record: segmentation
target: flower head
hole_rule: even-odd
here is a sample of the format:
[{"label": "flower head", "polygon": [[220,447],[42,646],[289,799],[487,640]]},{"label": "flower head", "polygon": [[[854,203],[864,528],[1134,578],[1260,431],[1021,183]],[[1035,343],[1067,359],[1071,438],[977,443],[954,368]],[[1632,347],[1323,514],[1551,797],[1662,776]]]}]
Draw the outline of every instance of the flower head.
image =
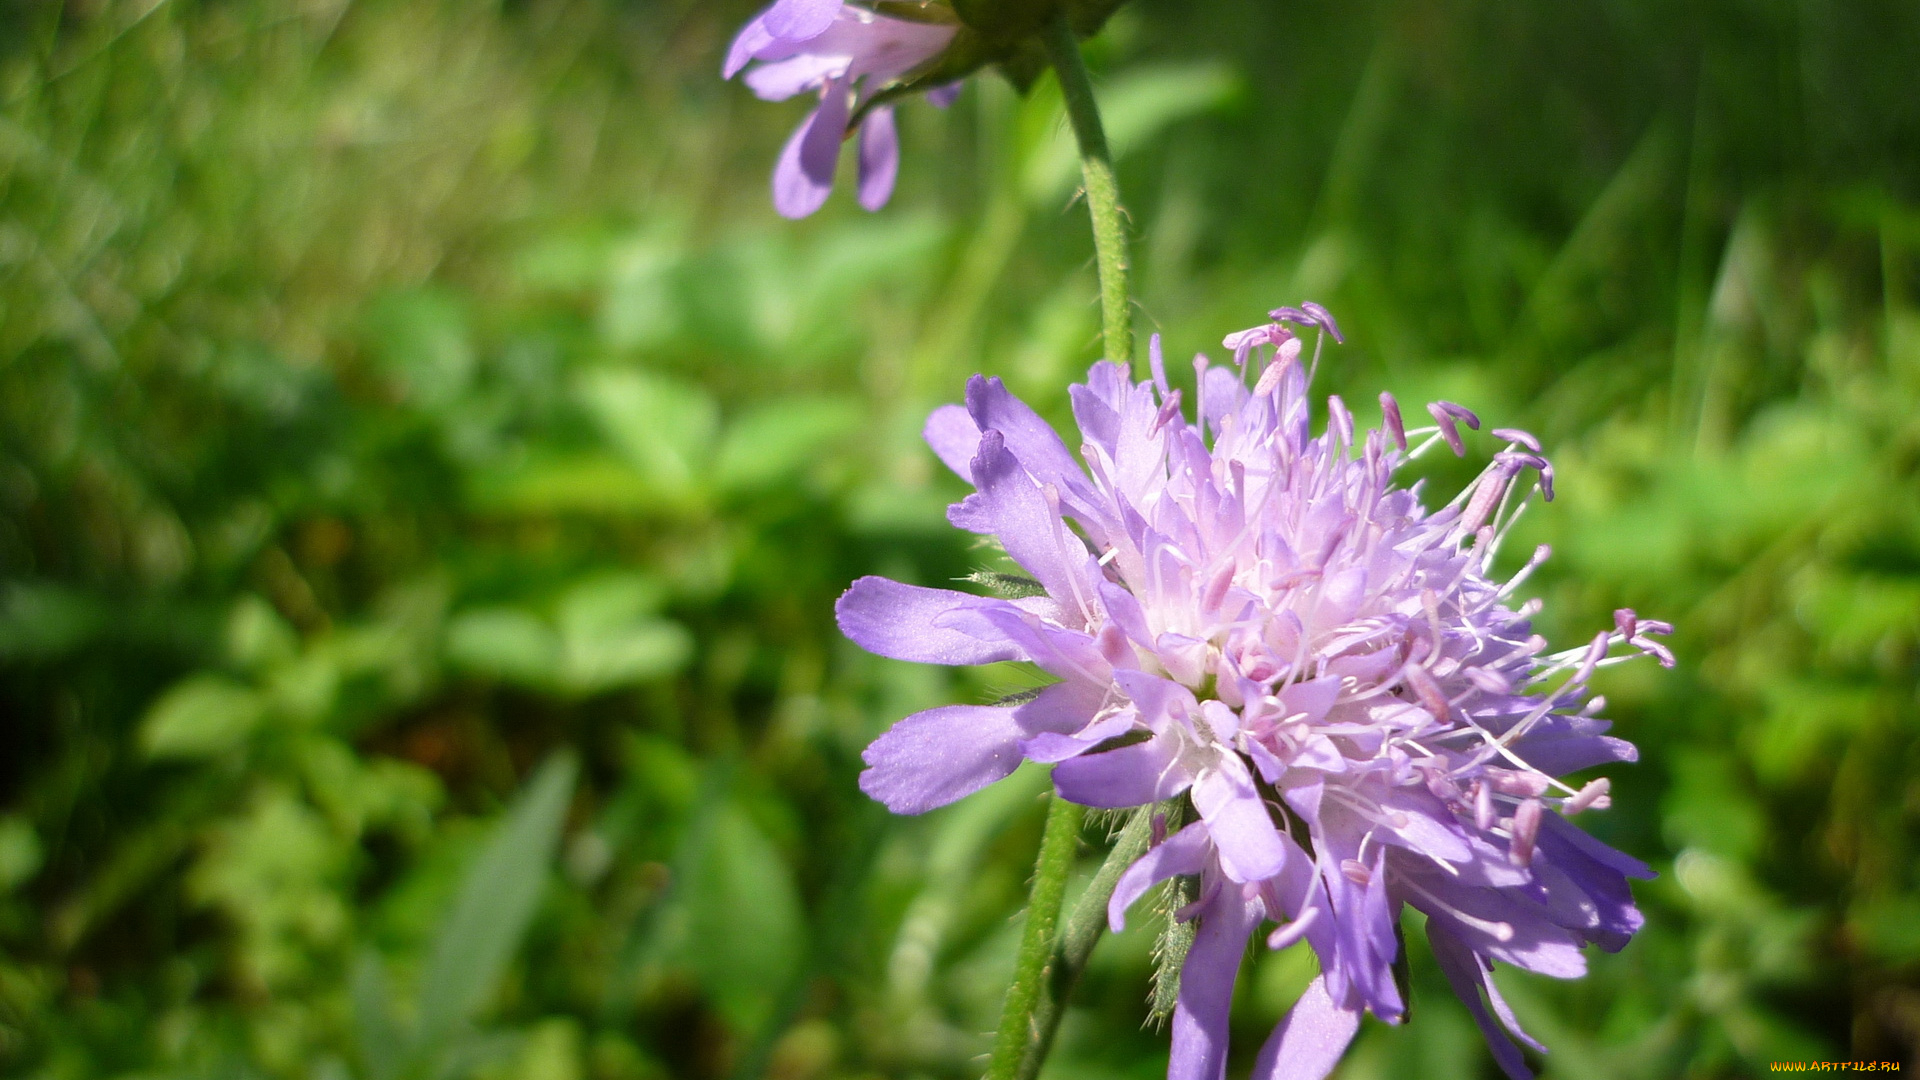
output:
[{"label": "flower head", "polygon": [[[821,103],[794,132],[783,150],[773,176],[773,201],[780,214],[792,218],[804,217],[821,208],[831,191],[843,140],[858,131],[858,200],[867,210],[877,210],[889,200],[897,173],[899,153],[892,105],[882,104],[867,108],[862,119],[853,119],[884,85],[926,66],[950,46],[959,28],[956,23],[892,18],[842,0],[778,0],[742,28],[732,44],[722,72],[729,80],[753,63],[744,80],[764,100],[783,100],[804,92],[817,91]],[[943,106],[953,100],[957,83],[931,91],[928,98]]]},{"label": "flower head", "polygon": [[1050,764],[1060,796],[1092,807],[1133,807],[1170,799],[1193,819],[1127,869],[1110,903],[1113,926],[1149,887],[1176,874],[1197,878],[1198,897],[1181,915],[1198,921],[1174,1012],[1172,1078],[1218,1080],[1225,1066],[1228,1003],[1247,936],[1269,921],[1271,948],[1307,941],[1323,971],[1266,1043],[1254,1076],[1316,1080],[1333,1068],[1366,1011],[1396,1023],[1407,1009],[1394,976],[1401,905],[1422,910],[1437,961],[1510,1076],[1531,1077],[1515,1041],[1532,1046],[1488,976],[1493,960],[1561,978],[1584,974],[1584,944],[1617,951],[1641,925],[1626,878],[1651,876],[1645,865],[1590,838],[1565,819],[1608,802],[1606,779],[1571,786],[1559,776],[1636,756],[1632,745],[1607,735],[1588,681],[1617,647],[1672,659],[1651,637],[1671,628],[1621,611],[1613,628],[1572,652],[1549,653],[1528,622],[1538,602],[1509,606],[1514,591],[1548,554],[1543,547],[1504,583],[1489,576],[1499,545],[1536,490],[1550,498],[1550,466],[1524,431],[1497,431],[1506,446],[1450,504],[1431,512],[1394,472],[1441,440],[1464,452],[1458,425],[1480,426],[1472,412],[1445,402],[1433,407],[1434,427],[1406,430],[1394,399],[1382,395],[1383,429],[1357,434],[1352,413],[1332,396],[1324,432],[1312,435],[1301,341],[1285,323],[1339,333],[1323,307],[1279,308],[1273,322],[1229,337],[1233,367],[1195,360],[1195,418],[1185,418],[1154,341],[1151,381],[1135,384],[1118,364],[1100,363],[1070,392],[1082,439],[1078,461],[1048,425],[993,378],[971,379],[965,405],[936,409],[925,435],[939,457],[978,489],[949,511],[954,525],[993,537],[1033,581],[1017,596],[985,597],[868,577],[855,582],[837,607],[842,629],[865,649],[894,658],[951,665],[1025,659],[1059,680],[1017,705],[940,707],[905,718],[868,747],[862,788],[897,812],[921,813],[1008,775],[1022,758]]}]

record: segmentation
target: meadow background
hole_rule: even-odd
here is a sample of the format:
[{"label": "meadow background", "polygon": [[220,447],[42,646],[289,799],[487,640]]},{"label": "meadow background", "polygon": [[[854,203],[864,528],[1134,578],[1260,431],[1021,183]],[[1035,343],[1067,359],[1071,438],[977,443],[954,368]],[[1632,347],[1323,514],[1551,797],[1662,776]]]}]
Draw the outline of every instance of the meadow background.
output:
[{"label": "meadow background", "polygon": [[[942,584],[979,558],[941,512],[962,489],[916,441],[924,413],[985,370],[1063,421],[1067,385],[1097,353],[1091,250],[1056,91],[976,78],[951,110],[903,107],[901,189],[883,214],[862,214],[845,192],[803,224],[772,215],[765,178],[803,104],[764,105],[716,71],[752,0],[4,0],[0,42],[0,1073],[31,1078],[616,1079],[974,1077],[1005,986],[1042,810],[1037,773],[920,819],[892,818],[855,789],[861,747],[908,710],[996,694],[1019,673],[933,670],[868,657],[835,634],[830,603],[860,573]],[[1555,1080],[1753,1077],[1778,1058],[1920,1060],[1920,9],[1906,0],[1137,0],[1090,49],[1134,220],[1141,322],[1178,360],[1302,298],[1327,303],[1349,335],[1319,384],[1356,402],[1445,396],[1545,439],[1562,493],[1525,528],[1557,553],[1536,584],[1554,640],[1575,644],[1624,604],[1677,624],[1678,669],[1611,668],[1601,686],[1643,763],[1614,769],[1616,808],[1582,821],[1662,872],[1639,890],[1648,929],[1575,985],[1501,973]],[[1143,1027],[1151,925],[1101,944],[1046,1075],[1054,1080],[1160,1076],[1167,1036]],[[1417,949],[1413,1024],[1367,1026],[1341,1077],[1490,1078],[1476,1032]],[[1312,970],[1301,950],[1258,957],[1235,1003],[1239,1068]],[[1435,465],[1443,498],[1478,465]]]}]

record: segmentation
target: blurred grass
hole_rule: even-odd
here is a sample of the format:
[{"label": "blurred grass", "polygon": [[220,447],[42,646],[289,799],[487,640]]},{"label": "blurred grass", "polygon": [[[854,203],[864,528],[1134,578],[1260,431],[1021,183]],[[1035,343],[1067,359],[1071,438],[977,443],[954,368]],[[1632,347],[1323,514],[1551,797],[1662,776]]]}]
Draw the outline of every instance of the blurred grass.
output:
[{"label": "blurred grass", "polygon": [[[954,699],[984,700],[1015,673],[945,672],[877,661],[837,637],[830,601],[858,573],[931,582],[965,574],[975,559],[940,508],[957,492],[916,442],[924,412],[984,370],[1063,421],[1066,385],[1095,354],[1090,247],[1063,175],[1057,94],[971,84],[959,106],[904,109],[902,190],[878,216],[844,199],[794,226],[766,205],[765,176],[795,114],[718,83],[717,58],[751,5],[532,0],[508,5],[325,0],[0,5],[0,1064],[10,1076],[966,1076],[986,1048],[1037,831],[1035,774],[923,819],[893,819],[856,792],[859,749],[907,711]],[[1548,1077],[1740,1077],[1811,1056],[1915,1061],[1920,1045],[1915,686],[1920,675],[1920,19],[1907,5],[1511,5],[1475,1],[1141,3],[1094,47],[1136,224],[1143,316],[1177,355],[1313,297],[1338,313],[1353,345],[1332,355],[1325,386],[1352,399],[1444,395],[1534,429],[1557,455],[1563,496],[1529,527],[1560,552],[1539,585],[1555,637],[1579,637],[1615,605],[1673,620],[1683,661],[1676,674],[1617,668],[1605,688],[1644,764],[1615,770],[1617,806],[1593,825],[1664,877],[1642,891],[1648,931],[1578,985],[1504,978],[1520,1015],[1553,1049]],[[1056,1078],[1154,1076],[1164,1070],[1164,1033],[1141,1030],[1151,927],[1102,945],[1048,1073]],[[1417,1023],[1392,1031],[1369,1023],[1343,1077],[1478,1077],[1491,1065],[1422,955],[1414,958]],[[1259,957],[1237,1004],[1238,1046],[1249,1052],[1311,971],[1298,953]],[[473,895],[532,897],[524,931],[512,924],[458,933],[493,950],[463,958],[444,926],[477,926]]]}]

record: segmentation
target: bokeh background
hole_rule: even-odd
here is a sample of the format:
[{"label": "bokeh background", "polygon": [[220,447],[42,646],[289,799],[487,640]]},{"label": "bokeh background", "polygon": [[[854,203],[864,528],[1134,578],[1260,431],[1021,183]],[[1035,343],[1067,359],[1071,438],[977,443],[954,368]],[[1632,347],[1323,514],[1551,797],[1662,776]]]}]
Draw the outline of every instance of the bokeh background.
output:
[{"label": "bokeh background", "polygon": [[[863,744],[908,710],[1002,693],[1021,673],[924,669],[865,656],[834,633],[831,601],[859,573],[942,584],[981,558],[941,514],[961,488],[916,441],[924,413],[985,370],[1063,421],[1067,385],[1096,354],[1091,253],[1055,91],[976,78],[951,110],[905,106],[901,190],[878,216],[836,201],[799,225],[772,215],[765,178],[803,104],[764,105],[716,73],[751,0],[6,0],[0,12],[0,1071],[12,1076],[356,1080],[973,1077],[1006,982],[1041,815],[1038,773],[919,819],[892,818],[854,787]],[[1180,359],[1302,298],[1331,306],[1350,338],[1322,367],[1322,391],[1453,399],[1546,440],[1562,496],[1525,526],[1557,554],[1536,583],[1556,642],[1581,641],[1623,604],[1678,623],[1679,669],[1611,668],[1601,686],[1643,762],[1614,769],[1616,807],[1582,820],[1662,873],[1639,890],[1648,929],[1579,984],[1501,975],[1553,1078],[1752,1077],[1784,1058],[1914,1060],[1920,1029],[1920,255],[1920,8],[1904,0],[1286,0],[1139,0],[1091,48],[1135,226],[1141,321]],[[1048,1071],[1055,1080],[1159,1076],[1167,1036],[1143,1025],[1153,926],[1102,943]],[[1477,1034],[1416,948],[1414,1023],[1367,1026],[1342,1078],[1491,1077]],[[1300,949],[1252,961],[1236,1004],[1239,1070],[1313,968]],[[1434,466],[1443,499],[1476,464]]]}]

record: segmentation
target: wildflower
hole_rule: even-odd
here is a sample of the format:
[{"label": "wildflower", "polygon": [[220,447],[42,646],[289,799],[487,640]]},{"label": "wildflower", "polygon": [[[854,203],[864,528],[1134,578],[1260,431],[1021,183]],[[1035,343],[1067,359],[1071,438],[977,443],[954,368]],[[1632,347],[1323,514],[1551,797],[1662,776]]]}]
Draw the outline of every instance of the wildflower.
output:
[{"label": "wildflower", "polygon": [[1505,583],[1489,577],[1497,549],[1536,491],[1551,498],[1551,469],[1531,435],[1507,429],[1488,468],[1438,512],[1392,482],[1396,469],[1441,442],[1464,453],[1460,424],[1478,430],[1479,417],[1451,402],[1433,406],[1434,426],[1407,431],[1393,397],[1382,395],[1383,428],[1357,437],[1352,412],[1331,396],[1325,432],[1312,436],[1299,325],[1339,333],[1322,307],[1279,308],[1270,323],[1229,337],[1233,368],[1196,358],[1195,418],[1187,422],[1154,341],[1151,381],[1135,384],[1118,364],[1098,363],[1070,395],[1083,440],[1078,461],[1049,426],[994,379],[974,376],[962,406],[935,410],[925,436],[940,458],[978,489],[948,512],[954,525],[993,537],[1031,578],[1012,595],[988,597],[863,577],[837,605],[842,630],[865,649],[899,659],[952,665],[1024,659],[1059,679],[1022,703],[934,708],[902,720],[868,747],[861,788],[897,812],[918,814],[1007,776],[1022,758],[1050,764],[1060,796],[1093,807],[1130,807],[1171,799],[1194,820],[1158,843],[1124,873],[1109,904],[1114,928],[1145,890],[1175,875],[1196,876],[1199,897],[1179,914],[1199,923],[1184,963],[1173,1023],[1172,1080],[1217,1080],[1225,1070],[1228,1005],[1247,936],[1270,921],[1269,948],[1307,941],[1322,970],[1258,1055],[1254,1077],[1317,1080],[1333,1068],[1366,1011],[1398,1023],[1407,1009],[1394,975],[1401,905],[1422,910],[1436,960],[1510,1077],[1531,1077],[1517,1043],[1542,1049],[1519,1025],[1489,976],[1493,960],[1564,979],[1585,973],[1584,944],[1617,951],[1641,925],[1626,878],[1652,876],[1645,865],[1592,839],[1565,819],[1609,802],[1604,778],[1574,788],[1559,776],[1637,756],[1631,744],[1609,736],[1588,683],[1617,647],[1673,660],[1652,637],[1672,628],[1625,610],[1585,647],[1551,655],[1529,625],[1538,601],[1510,607],[1512,594],[1548,554],[1543,546]]},{"label": "wildflower", "polygon": [[[832,189],[842,141],[858,131],[858,200],[864,208],[876,211],[889,200],[898,170],[899,150],[892,105],[872,103],[875,94],[889,83],[930,64],[953,42],[959,24],[949,21],[920,21],[886,16],[842,0],[778,0],[739,31],[724,63],[723,76],[730,79],[757,61],[744,80],[761,99],[781,101],[806,91],[818,91],[821,103],[801,124],[783,149],[773,176],[773,201],[778,212],[790,218],[804,217],[821,208]],[[957,83],[931,90],[928,98],[944,107],[958,91]],[[941,19],[945,9],[923,4],[919,10],[929,19]]]}]

